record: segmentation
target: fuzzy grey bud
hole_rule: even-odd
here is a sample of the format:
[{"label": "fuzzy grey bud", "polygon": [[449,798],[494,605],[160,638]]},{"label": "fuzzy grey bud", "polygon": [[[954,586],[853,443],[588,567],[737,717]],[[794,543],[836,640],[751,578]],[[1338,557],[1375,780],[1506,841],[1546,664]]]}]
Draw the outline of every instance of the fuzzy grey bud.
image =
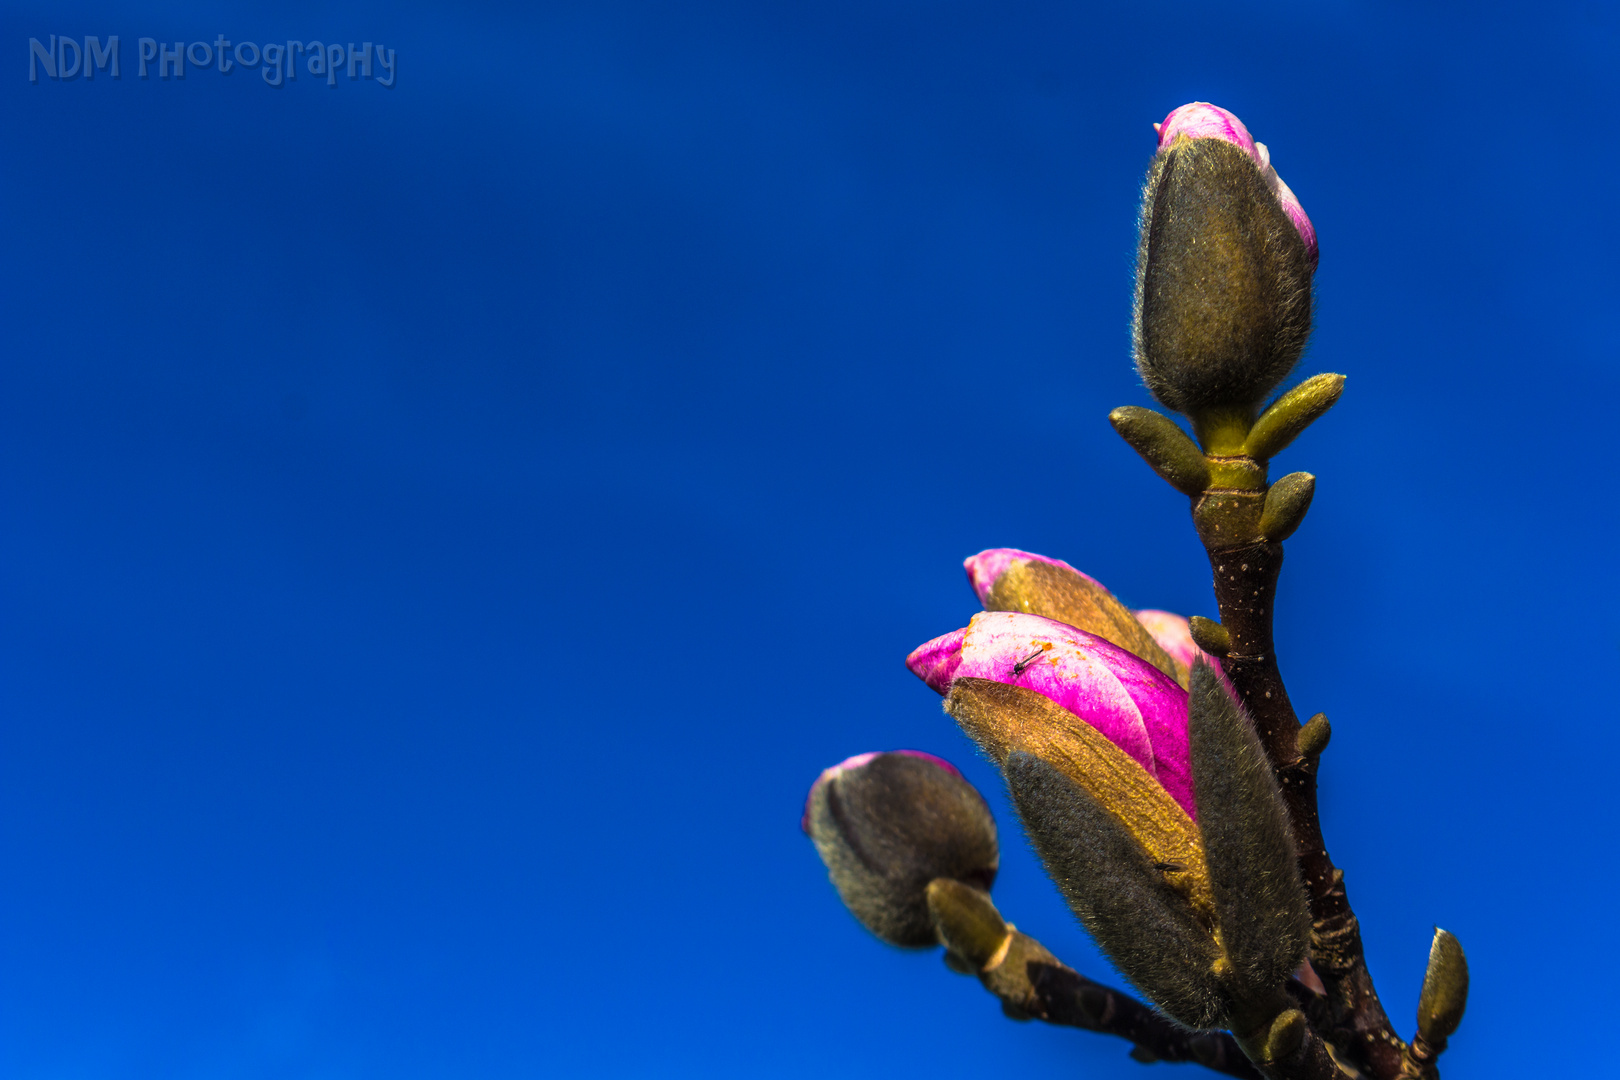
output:
[{"label": "fuzzy grey bud", "polygon": [[1246,133],[1225,135],[1170,125],[1160,134],[1166,138],[1149,171],[1141,205],[1134,330],[1135,361],[1146,386],[1166,407],[1194,416],[1219,412],[1241,414],[1252,420],[1259,404],[1288,374],[1303,351],[1311,326],[1313,254],[1275,185],[1270,184],[1269,160]]},{"label": "fuzzy grey bud", "polygon": [[995,821],[983,797],[947,761],[916,751],[861,754],[825,771],[812,787],[804,812],[803,827],[812,838],[844,903],[869,930],[885,941],[899,946],[926,947],[937,942],[927,897],[929,883],[939,878],[954,879],[988,891],[995,878],[999,860]]}]

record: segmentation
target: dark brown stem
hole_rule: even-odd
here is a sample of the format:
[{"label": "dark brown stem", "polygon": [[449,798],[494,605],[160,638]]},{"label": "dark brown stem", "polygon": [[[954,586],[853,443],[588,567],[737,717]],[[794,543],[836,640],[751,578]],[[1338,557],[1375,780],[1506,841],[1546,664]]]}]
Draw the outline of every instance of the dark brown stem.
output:
[{"label": "dark brown stem", "polygon": [[1326,1028],[1320,1031],[1344,1057],[1374,1080],[1396,1080],[1401,1074],[1405,1045],[1396,1035],[1377,996],[1366,964],[1357,920],[1348,901],[1341,871],[1334,866],[1322,839],[1317,804],[1317,762],[1301,757],[1296,740],[1300,725],[1281,678],[1275,654],[1272,630],[1277,582],[1283,556],[1281,544],[1255,541],[1250,521],[1257,517],[1262,492],[1210,491],[1194,499],[1194,518],[1209,555],[1221,621],[1231,642],[1223,667],[1253,720],[1281,786],[1291,819],[1313,920],[1312,964],[1327,990]]},{"label": "dark brown stem", "polygon": [[983,985],[1003,1001],[1003,1010],[1016,1019],[1033,1019],[1124,1038],[1133,1044],[1132,1056],[1143,1062],[1159,1061],[1198,1064],[1229,1076],[1262,1080],[1262,1074],[1249,1061],[1230,1034],[1223,1032],[1194,1032],[1180,1026],[1124,992],[1091,981],[1060,962],[1036,940],[1014,930],[1005,958],[979,977]]}]

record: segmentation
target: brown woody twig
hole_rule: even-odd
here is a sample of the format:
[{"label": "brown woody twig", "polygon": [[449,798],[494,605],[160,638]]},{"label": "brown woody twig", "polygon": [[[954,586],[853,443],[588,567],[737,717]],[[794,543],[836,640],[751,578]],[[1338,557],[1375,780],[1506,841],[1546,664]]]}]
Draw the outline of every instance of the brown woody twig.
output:
[{"label": "brown woody twig", "polygon": [[[1317,760],[1300,752],[1300,724],[1285,689],[1277,662],[1272,631],[1277,583],[1283,556],[1282,545],[1256,536],[1266,489],[1210,489],[1193,499],[1193,515],[1211,562],[1223,636],[1223,667],[1251,717],[1277,777],[1290,815],[1313,920],[1311,961],[1326,990],[1326,1028],[1321,1032],[1341,1058],[1374,1080],[1396,1080],[1401,1074],[1406,1045],[1395,1033],[1377,995],[1365,961],[1358,923],[1348,900],[1341,871],[1333,865],[1321,833],[1317,800]],[[1263,474],[1262,464],[1242,458],[1242,464]]]},{"label": "brown woody twig", "polygon": [[1262,1075],[1249,1061],[1230,1034],[1223,1032],[1194,1032],[1182,1027],[1132,996],[1086,978],[1062,963],[1036,940],[1014,929],[1004,958],[978,976],[985,987],[1002,1000],[1004,1013],[1017,1020],[1033,1019],[1124,1038],[1133,1044],[1132,1057],[1141,1062],[1196,1063],[1226,1075],[1259,1080]]}]

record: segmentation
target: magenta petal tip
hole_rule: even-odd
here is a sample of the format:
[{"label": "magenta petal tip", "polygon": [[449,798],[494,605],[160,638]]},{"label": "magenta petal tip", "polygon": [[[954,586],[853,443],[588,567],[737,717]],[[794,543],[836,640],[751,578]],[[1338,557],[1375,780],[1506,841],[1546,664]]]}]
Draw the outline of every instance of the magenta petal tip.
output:
[{"label": "magenta petal tip", "polygon": [[1159,138],[1158,146],[1161,150],[1169,147],[1181,136],[1192,138],[1218,138],[1237,146],[1254,159],[1258,167],[1261,163],[1255,141],[1242,121],[1229,111],[1207,102],[1192,102],[1172,110],[1156,128]]},{"label": "magenta petal tip", "polygon": [[930,687],[942,695],[948,692],[950,685],[961,662],[961,651],[967,630],[963,628],[938,637],[918,647],[906,659],[906,666]]},{"label": "magenta petal tip", "polygon": [[1064,561],[1017,549],[1007,548],[985,550],[963,561],[970,582],[981,603],[988,603],[988,597],[997,580],[1017,561],[1036,561],[1067,569],[1089,580],[1095,580]]}]

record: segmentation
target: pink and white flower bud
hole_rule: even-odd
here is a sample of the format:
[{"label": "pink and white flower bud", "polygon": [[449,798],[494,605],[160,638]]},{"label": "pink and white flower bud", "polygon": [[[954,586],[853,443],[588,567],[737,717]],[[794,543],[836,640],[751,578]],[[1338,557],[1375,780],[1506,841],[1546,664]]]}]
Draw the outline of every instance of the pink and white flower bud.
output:
[{"label": "pink and white flower bud", "polygon": [[1159,150],[1168,149],[1179,137],[1198,138],[1219,138],[1241,148],[1260,164],[1255,141],[1242,121],[1229,111],[1206,102],[1192,102],[1172,110],[1161,123],[1153,125],[1159,137]]},{"label": "pink and white flower bud", "polygon": [[1158,135],[1160,153],[1173,146],[1178,138],[1216,138],[1232,144],[1245,152],[1260,170],[1268,186],[1299,233],[1309,255],[1311,268],[1315,268],[1319,257],[1316,233],[1301,203],[1271,165],[1269,151],[1263,143],[1256,142],[1242,121],[1227,110],[1206,102],[1193,102],[1174,109],[1162,122],[1154,125]]},{"label": "pink and white flower bud", "polygon": [[958,677],[985,679],[1033,690],[1080,718],[1144,767],[1189,814],[1195,814],[1187,739],[1188,695],[1173,679],[1135,655],[1095,635],[1042,616],[1015,612],[984,612],[974,616],[968,627],[923,644],[907,658],[909,668],[942,695]]},{"label": "pink and white flower bud", "polygon": [[1043,615],[1098,636],[1142,658],[1181,682],[1186,670],[1178,671],[1130,610],[1117,600],[1100,582],[1061,560],[1013,548],[992,548],[965,559],[964,568],[979,599],[987,610],[1013,611]]}]

